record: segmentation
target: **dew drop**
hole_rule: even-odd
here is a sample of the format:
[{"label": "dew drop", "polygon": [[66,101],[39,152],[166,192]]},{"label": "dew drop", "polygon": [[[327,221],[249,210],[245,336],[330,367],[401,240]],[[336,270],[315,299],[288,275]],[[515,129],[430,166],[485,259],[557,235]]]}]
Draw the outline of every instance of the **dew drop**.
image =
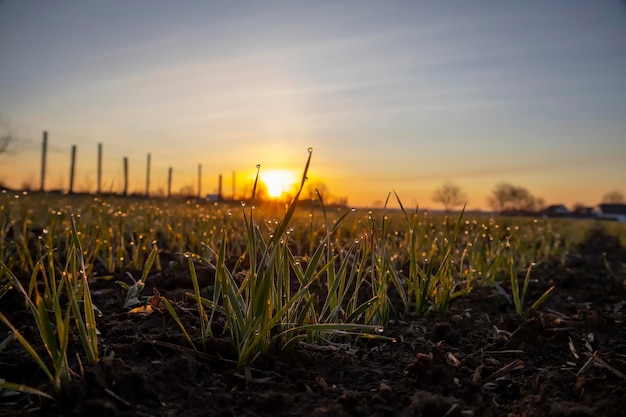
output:
[{"label": "dew drop", "polygon": [[308,150],[309,153],[312,153],[313,149],[312,147],[309,147]]}]

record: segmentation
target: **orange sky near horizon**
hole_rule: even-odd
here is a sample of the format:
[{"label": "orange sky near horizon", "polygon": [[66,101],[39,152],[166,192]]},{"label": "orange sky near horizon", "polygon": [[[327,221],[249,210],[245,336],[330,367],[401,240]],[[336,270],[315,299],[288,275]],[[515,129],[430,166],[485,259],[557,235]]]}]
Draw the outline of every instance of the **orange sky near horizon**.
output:
[{"label": "orange sky near horizon", "polygon": [[223,176],[223,195],[232,196],[232,172],[236,173],[237,195],[249,189],[259,163],[262,171],[287,170],[296,183],[301,176],[310,146],[313,150],[308,187],[325,185],[332,199],[345,198],[352,207],[373,207],[381,204],[395,190],[407,207],[442,208],[431,197],[445,181],[458,185],[468,197],[468,209],[489,209],[487,199],[498,182],[524,187],[548,204],[598,204],[605,193],[615,190],[626,194],[626,82],[626,8],[618,2],[572,0],[565,3],[536,1],[505,3],[473,1],[387,3],[365,0],[321,3],[268,1],[262,4],[237,2],[195,2],[179,5],[163,0],[138,0],[128,4],[88,3],[72,0],[29,5],[29,1],[5,0],[0,5],[0,132],[18,138],[9,154],[0,154],[0,181],[8,186],[39,188],[42,131],[49,131],[46,189],[68,188],[71,145],[78,145],[75,190],[96,190],[97,144],[103,144],[103,190],[122,190],[124,156],[130,160],[129,192],[145,191],[147,153],[151,154],[151,193],[165,192],[169,167],[173,168],[172,191],[197,190],[198,164],[202,164],[202,194],[217,193],[219,174]]}]

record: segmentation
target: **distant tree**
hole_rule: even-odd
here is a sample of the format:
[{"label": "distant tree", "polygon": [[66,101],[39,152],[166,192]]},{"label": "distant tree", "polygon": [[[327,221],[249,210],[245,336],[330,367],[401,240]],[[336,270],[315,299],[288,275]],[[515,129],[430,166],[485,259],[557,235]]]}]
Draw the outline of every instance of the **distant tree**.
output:
[{"label": "distant tree", "polygon": [[532,211],[541,211],[545,209],[546,207],[545,201],[543,198],[534,196],[534,206]]},{"label": "distant tree", "polygon": [[[267,187],[262,181],[257,181],[254,199],[256,203],[262,203],[271,200]],[[252,194],[254,186],[254,179],[245,184],[241,187],[240,194],[237,198],[243,201],[250,201],[252,197]]]},{"label": "distant tree", "polygon": [[446,182],[439,188],[435,191],[432,198],[434,202],[441,203],[446,211],[447,212],[464,203],[466,199],[465,195],[462,191],[460,187],[454,184]]},{"label": "distant tree", "polygon": [[179,191],[179,195],[182,197],[191,197],[195,195],[195,187],[193,184],[189,184],[181,187]]},{"label": "distant tree", "polygon": [[316,184],[315,185],[316,195],[320,195],[319,196],[325,203],[329,203],[330,193],[330,192],[326,184],[321,182]]},{"label": "distant tree", "polygon": [[540,210],[544,207],[545,203],[543,199],[533,196],[527,189],[507,183],[498,183],[490,196],[488,202],[491,208],[497,212],[534,212]]},{"label": "distant tree", "polygon": [[624,204],[625,200],[624,195],[620,192],[615,190],[608,193],[604,195],[601,202],[603,203],[610,204]]},{"label": "distant tree", "polygon": [[307,197],[311,200],[317,201],[319,196],[325,204],[329,204],[331,196],[328,186],[322,182],[308,182],[306,186],[306,190],[307,191],[303,192],[302,198],[307,198]]},{"label": "distant tree", "polygon": [[576,202],[573,206],[573,212],[578,213],[583,213],[586,209],[587,208],[584,204],[580,202]]}]

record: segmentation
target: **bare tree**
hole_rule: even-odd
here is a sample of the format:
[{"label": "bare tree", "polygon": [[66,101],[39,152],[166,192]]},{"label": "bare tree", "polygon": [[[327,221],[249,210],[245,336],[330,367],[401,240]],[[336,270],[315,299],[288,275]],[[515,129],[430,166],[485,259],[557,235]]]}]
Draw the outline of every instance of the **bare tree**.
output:
[{"label": "bare tree", "polygon": [[491,208],[497,212],[533,212],[542,209],[545,204],[543,199],[533,196],[527,189],[507,183],[499,183],[493,191],[491,196],[488,201]]},{"label": "bare tree", "polygon": [[614,190],[604,195],[602,199],[602,203],[611,204],[623,204],[625,203],[625,199],[623,194],[619,191]]},{"label": "bare tree", "polygon": [[441,203],[444,207],[445,211],[448,212],[456,207],[461,205],[465,202],[466,198],[460,187],[452,183],[446,182],[438,189],[434,193],[432,198],[434,202]]},{"label": "bare tree", "polygon": [[179,194],[182,197],[192,197],[196,194],[195,191],[195,186],[192,184],[188,184],[180,187]]}]

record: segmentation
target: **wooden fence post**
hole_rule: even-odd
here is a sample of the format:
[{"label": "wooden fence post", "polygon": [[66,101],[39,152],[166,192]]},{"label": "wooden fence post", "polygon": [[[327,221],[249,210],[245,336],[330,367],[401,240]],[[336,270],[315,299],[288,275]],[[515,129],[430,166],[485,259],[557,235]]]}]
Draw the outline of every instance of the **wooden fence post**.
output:
[{"label": "wooden fence post", "polygon": [[198,167],[198,185],[197,198],[201,198],[202,177],[202,164],[199,164]]},{"label": "wooden fence post", "polygon": [[222,201],[222,174],[219,174],[218,183],[218,201]]},{"label": "wooden fence post", "polygon": [[101,194],[102,172],[102,143],[98,143],[98,150],[97,171],[97,195]]},{"label": "wooden fence post", "polygon": [[71,158],[70,175],[70,179],[68,193],[71,194],[73,193],[74,181],[75,168],[76,154],[76,145],[72,145]]},{"label": "wooden fence post", "polygon": [[171,197],[171,192],[172,174],[172,167],[169,167],[168,173],[168,177],[167,194],[168,198]]},{"label": "wooden fence post", "polygon": [[42,153],[41,171],[40,182],[40,191],[44,191],[45,182],[46,166],[47,150],[47,146],[48,132],[44,130],[43,134]]},{"label": "wooden fence post", "polygon": [[146,183],[145,196],[149,198],[150,190],[149,192],[150,184],[150,180],[151,160],[151,155],[149,152],[147,155],[147,166],[146,179]]},{"label": "wooden fence post", "polygon": [[125,156],[123,161],[124,165],[124,182],[123,195],[126,196],[127,196],[128,190],[128,158],[126,157]]}]

